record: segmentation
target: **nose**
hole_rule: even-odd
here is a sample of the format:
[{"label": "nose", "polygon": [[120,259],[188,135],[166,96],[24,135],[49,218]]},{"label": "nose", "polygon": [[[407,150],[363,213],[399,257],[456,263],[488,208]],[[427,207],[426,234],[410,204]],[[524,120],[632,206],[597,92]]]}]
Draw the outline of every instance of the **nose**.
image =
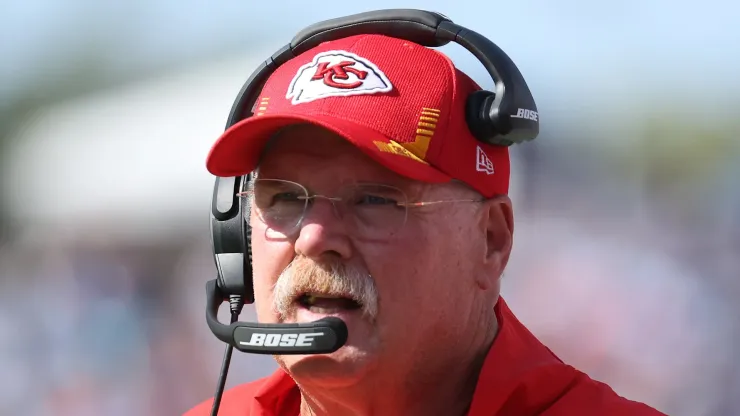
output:
[{"label": "nose", "polygon": [[295,253],[317,260],[326,257],[338,257],[342,259],[349,259],[352,255],[352,244],[346,232],[344,221],[340,220],[336,214],[333,202],[329,200],[315,199],[306,213],[301,225],[295,244]]}]

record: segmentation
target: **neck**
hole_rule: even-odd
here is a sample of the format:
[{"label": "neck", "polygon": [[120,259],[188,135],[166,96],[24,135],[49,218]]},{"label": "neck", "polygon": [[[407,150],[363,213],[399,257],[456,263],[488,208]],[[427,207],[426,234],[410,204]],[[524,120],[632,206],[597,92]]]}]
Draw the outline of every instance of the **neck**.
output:
[{"label": "neck", "polygon": [[301,416],[418,416],[434,414],[441,414],[452,416],[462,416],[466,415],[474,394],[480,372],[488,352],[498,331],[498,324],[494,317],[494,324],[489,326],[487,331],[481,331],[481,338],[472,344],[479,348],[465,351],[467,359],[449,360],[447,366],[439,366],[433,369],[425,368],[406,374],[397,374],[375,377],[352,386],[340,389],[312,388],[308,386],[301,386]]}]

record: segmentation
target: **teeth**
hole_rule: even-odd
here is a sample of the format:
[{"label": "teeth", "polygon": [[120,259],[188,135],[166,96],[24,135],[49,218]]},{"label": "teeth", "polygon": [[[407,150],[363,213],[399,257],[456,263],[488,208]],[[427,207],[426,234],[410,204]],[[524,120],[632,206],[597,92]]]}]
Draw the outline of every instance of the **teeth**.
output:
[{"label": "teeth", "polygon": [[299,301],[307,306],[313,306],[318,300],[323,299],[342,299],[353,300],[350,298],[345,296],[339,295],[317,294],[307,293],[299,297]]},{"label": "teeth", "polygon": [[330,299],[343,298],[347,296],[339,295],[323,294],[307,293],[306,296],[314,298],[323,298]]},{"label": "teeth", "polygon": [[314,303],[319,299],[339,299],[344,297],[340,295],[338,295],[318,294],[308,293],[302,296],[304,302],[310,305]]},{"label": "teeth", "polygon": [[342,298],[339,296],[319,295],[311,294],[307,294],[303,296],[303,300],[307,305],[311,306],[318,300],[323,298],[324,299],[335,299]]}]

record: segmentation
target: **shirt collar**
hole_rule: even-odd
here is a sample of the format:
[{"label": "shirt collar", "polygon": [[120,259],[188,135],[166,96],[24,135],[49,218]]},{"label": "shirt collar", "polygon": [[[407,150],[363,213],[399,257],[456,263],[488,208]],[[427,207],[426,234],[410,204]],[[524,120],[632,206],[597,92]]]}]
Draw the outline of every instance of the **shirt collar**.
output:
[{"label": "shirt collar", "polygon": [[493,413],[526,415],[536,414],[563,394],[578,376],[578,372],[573,368],[565,364],[550,350],[544,345],[522,324],[510,310],[504,299],[500,297],[495,308],[496,315],[499,323],[499,328],[496,338],[487,355],[480,373],[468,416],[488,416]]}]

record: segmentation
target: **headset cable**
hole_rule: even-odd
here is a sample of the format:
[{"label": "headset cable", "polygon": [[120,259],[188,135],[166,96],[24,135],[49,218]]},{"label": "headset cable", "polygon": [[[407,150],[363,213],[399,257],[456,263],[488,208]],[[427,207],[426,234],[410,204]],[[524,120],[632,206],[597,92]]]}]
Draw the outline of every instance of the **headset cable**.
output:
[{"label": "headset cable", "polygon": [[[216,392],[214,396],[214,400],[211,412],[211,416],[217,416],[225,386],[227,375],[230,364],[233,348],[232,344],[227,344],[224,355]],[[237,295],[231,295],[229,299],[231,314],[231,318],[230,320],[232,324],[238,320],[240,314],[244,304],[242,296]]]}]

